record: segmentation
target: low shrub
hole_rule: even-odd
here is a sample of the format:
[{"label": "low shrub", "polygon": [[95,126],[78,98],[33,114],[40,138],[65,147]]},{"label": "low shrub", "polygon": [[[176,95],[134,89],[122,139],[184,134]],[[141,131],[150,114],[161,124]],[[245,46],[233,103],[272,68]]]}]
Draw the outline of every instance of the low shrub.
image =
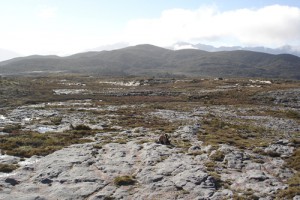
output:
[{"label": "low shrub", "polygon": [[294,199],[292,198],[300,194],[300,172],[297,172],[294,176],[287,181],[287,183],[289,186],[287,189],[283,190],[280,191],[278,195],[278,199]]},{"label": "low shrub", "polygon": [[214,118],[210,120],[205,120],[202,127],[205,131],[205,133],[198,133],[198,140],[203,141],[205,145],[212,145],[227,144],[242,149],[253,149],[256,147],[264,147],[268,145],[271,141],[271,136],[275,136],[271,132],[261,127],[256,126],[247,124],[231,124],[226,122],[222,122],[222,119]]},{"label": "low shrub", "polygon": [[295,119],[300,119],[300,113],[296,111],[292,110],[288,110],[287,112],[286,110],[286,115],[288,118]]},{"label": "low shrub", "polygon": [[50,119],[53,124],[56,125],[60,125],[62,121],[62,117],[54,117]]},{"label": "low shrub", "polygon": [[82,124],[76,126],[75,125],[74,130],[91,130],[91,128],[89,126]]},{"label": "low shrub", "polygon": [[18,131],[20,128],[21,130],[21,125],[17,124],[18,125],[8,125],[4,127],[2,131],[8,133],[12,133]]},{"label": "low shrub", "polygon": [[216,166],[215,162],[209,161],[210,162],[206,162],[205,165],[206,169],[209,171],[214,171]]},{"label": "low shrub", "polygon": [[124,176],[119,176],[114,179],[114,184],[118,186],[134,185],[136,182],[135,178],[133,176],[129,176],[128,175]]},{"label": "low shrub", "polygon": [[[86,132],[78,131],[69,131],[61,133],[48,133],[42,134],[34,132],[24,132],[17,134],[4,135],[0,136],[0,149],[7,154],[20,157],[30,157],[34,155],[38,155],[43,156],[47,155],[72,144],[76,144],[90,142],[93,140],[87,139],[82,138],[86,136]],[[94,134],[93,132],[88,134]]]},{"label": "low shrub", "polygon": [[286,163],[287,167],[292,168],[298,171],[300,171],[300,148],[297,148],[292,155],[291,157],[290,155],[290,157],[286,159]]},{"label": "low shrub", "polygon": [[212,160],[222,162],[224,160],[225,154],[221,151],[217,150],[215,153],[210,156],[210,160],[211,158]]},{"label": "low shrub", "polygon": [[271,157],[280,157],[280,153],[278,153],[274,151],[268,151],[264,153],[262,153]]},{"label": "low shrub", "polygon": [[9,173],[13,171],[19,167],[18,165],[12,164],[0,164],[0,172],[7,173]]}]

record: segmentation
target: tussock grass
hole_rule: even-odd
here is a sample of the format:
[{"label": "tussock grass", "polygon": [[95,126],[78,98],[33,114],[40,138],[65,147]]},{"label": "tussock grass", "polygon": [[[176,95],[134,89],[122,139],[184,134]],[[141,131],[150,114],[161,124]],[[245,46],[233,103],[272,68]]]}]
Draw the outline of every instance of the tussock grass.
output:
[{"label": "tussock grass", "polygon": [[136,182],[135,178],[132,176],[124,175],[126,176],[121,176],[115,177],[114,182],[115,185],[119,186],[123,186],[134,185]]},{"label": "tussock grass", "polygon": [[7,173],[9,173],[13,171],[19,167],[18,165],[12,164],[0,164],[0,172]]},{"label": "tussock grass", "polygon": [[207,170],[210,171],[214,171],[216,166],[216,163],[212,161],[209,161],[204,164]]},{"label": "tussock grass", "polygon": [[173,139],[175,140],[171,140],[171,144],[177,148],[180,148],[184,151],[182,152],[187,152],[188,150],[192,145],[190,141],[189,140],[179,139]]},{"label": "tussock grass", "polygon": [[222,162],[224,160],[225,154],[221,151],[217,150],[215,153],[210,156],[210,160],[211,158],[212,160]]},{"label": "tussock grass", "polygon": [[63,133],[46,133],[42,134],[34,132],[24,132],[17,134],[12,134],[8,135],[0,136],[0,148],[5,154],[21,157],[30,157],[34,155],[38,155],[43,156],[47,155],[64,147],[74,144],[90,142],[93,140],[87,139],[81,139],[84,137],[89,136],[94,134],[94,132],[78,131],[68,131]]},{"label": "tussock grass", "polygon": [[290,168],[292,168],[298,171],[300,171],[300,148],[297,148],[290,157],[286,159],[286,166]]},{"label": "tussock grass", "polygon": [[91,130],[91,128],[89,126],[82,124],[76,126],[75,125],[74,130]]},{"label": "tussock grass", "polygon": [[290,186],[286,189],[281,191],[280,190],[276,199],[293,199],[294,196],[299,195],[300,195],[300,172],[297,172],[294,176],[287,181],[287,184]]},{"label": "tussock grass", "polygon": [[203,124],[203,128],[205,129],[205,133],[198,134],[198,140],[202,141],[207,145],[211,145],[226,144],[235,146],[241,149],[255,149],[255,147],[266,147],[272,139],[268,137],[268,130],[263,128],[250,125],[246,124],[232,124],[225,122],[218,118],[213,118],[210,120],[206,120]]},{"label": "tussock grass", "polygon": [[2,131],[8,133],[14,133],[18,132],[21,128],[21,125],[20,124],[17,124],[13,125],[6,125],[3,129]]}]

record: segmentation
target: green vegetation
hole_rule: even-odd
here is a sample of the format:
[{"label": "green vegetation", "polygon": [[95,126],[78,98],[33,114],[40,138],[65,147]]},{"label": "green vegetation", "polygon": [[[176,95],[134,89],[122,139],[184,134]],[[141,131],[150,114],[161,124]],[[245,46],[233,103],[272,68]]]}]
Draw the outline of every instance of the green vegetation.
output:
[{"label": "green vegetation", "polygon": [[286,116],[293,119],[300,119],[300,113],[299,112],[292,110],[288,110],[290,111],[286,111]]},{"label": "green vegetation", "polygon": [[260,127],[254,126],[247,124],[232,124],[225,122],[218,118],[214,118],[204,121],[203,127],[207,132],[198,134],[198,139],[202,141],[207,145],[229,144],[237,147],[241,149],[253,149],[257,147],[265,147],[271,142],[271,138],[267,136],[272,136],[272,133],[265,129]]},{"label": "green vegetation", "polygon": [[294,110],[266,110],[265,113],[271,116],[282,118],[286,118],[290,119],[299,120],[300,118],[300,113]]},{"label": "green vegetation", "polygon": [[279,192],[277,200],[278,199],[293,199],[294,196],[299,195],[300,195],[300,172],[297,172],[292,178],[287,181],[287,183],[289,186],[288,188]]},{"label": "green vegetation", "polygon": [[120,186],[134,185],[136,182],[135,178],[133,176],[129,176],[127,175],[125,176],[121,176],[115,177],[114,182],[115,185]]},{"label": "green vegetation", "polygon": [[51,119],[50,117],[50,122],[51,120],[52,124],[56,125],[60,125],[62,120],[62,117],[52,117]]},{"label": "green vegetation", "polygon": [[217,161],[222,162],[224,160],[225,154],[221,151],[217,150],[215,153],[210,156],[210,159],[214,160],[212,161]]},{"label": "green vegetation", "polygon": [[21,157],[30,157],[34,155],[39,155],[44,156],[49,154],[66,146],[74,144],[90,142],[93,140],[85,139],[81,139],[84,137],[95,134],[93,132],[77,131],[68,131],[63,133],[46,133],[42,134],[34,132],[24,132],[17,134],[12,134],[8,135],[0,136],[0,148],[5,154]]},{"label": "green vegetation", "polygon": [[94,143],[93,148],[98,149],[102,149],[103,148],[103,144],[99,143],[96,144],[95,145]]},{"label": "green vegetation", "polygon": [[280,153],[278,153],[274,151],[269,151],[261,153],[264,155],[267,155],[271,157],[280,157]]},{"label": "green vegetation", "polygon": [[15,125],[8,125],[4,127],[2,131],[8,133],[16,133],[21,129],[21,125],[17,124]]},{"label": "green vegetation", "polygon": [[150,128],[154,130],[160,129],[161,130],[167,130],[167,133],[168,132],[175,129],[171,128],[172,125],[165,120],[163,120],[157,117],[149,116],[147,115],[147,111],[150,111],[149,110],[142,108],[138,108],[134,109],[130,108],[126,108],[115,111],[114,114],[118,114],[118,116],[114,121],[115,124],[123,127],[134,128],[139,127]]},{"label": "green vegetation", "polygon": [[190,141],[191,140],[185,139],[173,139],[175,140],[171,140],[171,144],[175,146],[176,148],[180,148],[184,151],[182,152],[185,152],[185,154],[192,145]]},{"label": "green vegetation", "polygon": [[91,128],[89,126],[82,124],[76,126],[75,125],[74,130],[91,130]]},{"label": "green vegetation", "polygon": [[204,152],[200,150],[198,151],[189,152],[188,155],[197,156],[198,155],[202,155]]},{"label": "green vegetation", "polygon": [[117,138],[113,140],[110,141],[113,143],[126,144],[128,141],[128,139],[124,137],[122,138]]},{"label": "green vegetation", "polygon": [[13,171],[19,167],[18,165],[12,164],[0,164],[0,172],[7,173],[9,173]]},{"label": "green vegetation", "polygon": [[287,162],[286,166],[290,168],[292,168],[298,171],[300,171],[300,148],[297,148],[292,155],[291,157],[290,155],[290,157],[286,159],[286,164]]},{"label": "green vegetation", "polygon": [[204,164],[207,170],[210,171],[214,171],[216,166],[216,163],[212,161],[209,161]]},{"label": "green vegetation", "polygon": [[115,200],[115,198],[111,196],[108,196],[104,197],[104,200]]}]

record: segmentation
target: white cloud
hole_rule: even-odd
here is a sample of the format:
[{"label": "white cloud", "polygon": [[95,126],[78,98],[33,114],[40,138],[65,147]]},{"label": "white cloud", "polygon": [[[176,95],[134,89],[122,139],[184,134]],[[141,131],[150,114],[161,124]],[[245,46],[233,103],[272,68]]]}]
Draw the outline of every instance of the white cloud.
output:
[{"label": "white cloud", "polygon": [[276,47],[288,44],[300,43],[300,9],[296,7],[283,6],[279,5],[273,5],[257,9],[242,9],[224,12],[220,12],[214,7],[203,7],[197,10],[172,9],[164,11],[159,18],[153,19],[138,19],[129,22],[123,34],[124,39],[132,44],[145,43],[150,43],[158,45],[165,46],[178,41],[194,42],[202,42],[219,44],[224,45],[227,41],[234,42],[239,45],[244,45],[248,46],[261,45],[271,47]]},{"label": "white cloud", "polygon": [[57,54],[62,55],[75,53],[100,46],[123,42],[131,45],[148,43],[164,47],[169,46],[179,41],[194,43],[201,43],[219,46],[223,45],[230,46],[236,45],[249,46],[256,46],[277,47],[285,45],[292,45],[295,50],[300,50],[300,8],[287,6],[274,5],[256,9],[243,9],[220,12],[215,6],[209,7],[202,7],[196,10],[176,9],[164,10],[159,17],[150,19],[138,19],[130,21],[120,29],[110,29],[109,23],[115,23],[108,18],[104,26],[98,23],[98,19],[94,20],[90,18],[80,18],[60,12],[57,8],[49,6],[41,6],[35,7],[33,11],[16,18],[12,21],[7,20],[6,17],[2,17],[2,29],[0,26],[0,40],[1,48],[11,49],[24,55],[35,54]]},{"label": "white cloud", "polygon": [[189,45],[183,45],[175,44],[173,48],[174,48],[174,50],[189,49],[198,49],[194,47],[195,46]]}]

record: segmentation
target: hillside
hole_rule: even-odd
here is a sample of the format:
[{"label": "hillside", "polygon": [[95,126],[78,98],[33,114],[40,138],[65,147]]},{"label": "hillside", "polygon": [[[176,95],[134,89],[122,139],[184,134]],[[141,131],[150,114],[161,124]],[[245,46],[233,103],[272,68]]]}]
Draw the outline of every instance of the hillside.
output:
[{"label": "hillside", "polygon": [[194,76],[241,77],[262,77],[277,78],[300,79],[300,58],[296,56],[285,54],[275,55],[250,51],[239,50],[234,51],[209,52],[191,49],[174,51],[150,45],[138,45],[117,50],[96,52],[88,52],[72,55],[67,57],[49,56],[33,56],[13,59],[0,63],[0,74],[17,74],[30,73],[35,71],[44,72],[62,71],[69,73],[81,73],[105,75],[152,75],[167,74]]}]

